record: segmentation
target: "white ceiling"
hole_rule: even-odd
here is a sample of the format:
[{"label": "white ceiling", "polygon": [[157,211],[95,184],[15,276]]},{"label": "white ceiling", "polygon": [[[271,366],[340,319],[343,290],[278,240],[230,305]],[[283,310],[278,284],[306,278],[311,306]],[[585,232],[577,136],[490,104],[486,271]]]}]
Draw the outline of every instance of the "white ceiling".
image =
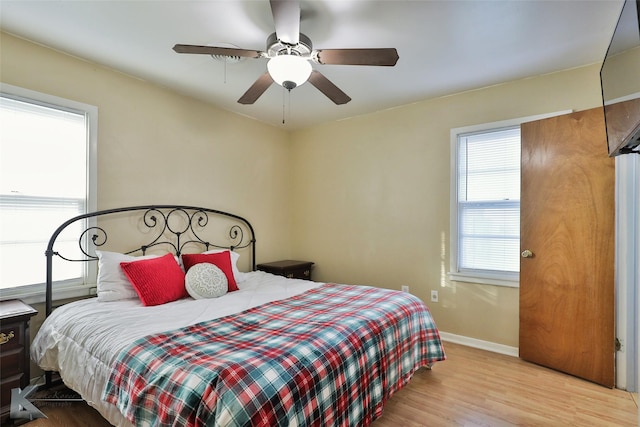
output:
[{"label": "white ceiling", "polygon": [[245,59],[237,63],[221,61],[206,55],[177,54],[171,48],[177,43],[265,50],[266,37],[275,30],[268,0],[182,1],[104,0],[60,0],[54,1],[0,0],[0,27],[4,31],[173,89],[230,110],[281,127],[284,113],[287,129],[297,129],[317,123],[355,116],[435,97],[570,68],[602,62],[622,7],[622,0],[520,0],[430,1],[302,0],[300,31],[311,38],[314,48],[351,48],[396,47],[400,58],[395,67],[313,65],[353,99],[350,103],[338,107],[310,84],[304,84],[287,95],[281,87],[274,84],[251,106],[235,102],[266,69],[266,59]]}]

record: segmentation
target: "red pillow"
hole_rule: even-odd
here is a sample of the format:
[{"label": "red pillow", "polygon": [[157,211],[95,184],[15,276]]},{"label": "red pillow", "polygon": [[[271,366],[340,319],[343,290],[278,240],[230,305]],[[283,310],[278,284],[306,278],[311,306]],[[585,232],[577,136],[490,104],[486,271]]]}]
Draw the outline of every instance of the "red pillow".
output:
[{"label": "red pillow", "polygon": [[172,254],[169,253],[161,257],[144,260],[128,262],[121,262],[120,265],[124,273],[132,284],[142,302],[146,306],[158,305],[177,300],[188,296],[185,286],[185,275]]},{"label": "red pillow", "polygon": [[183,264],[186,272],[194,265],[200,263],[210,263],[215,265],[223,271],[227,278],[228,284],[228,292],[240,290],[238,289],[233,273],[230,254],[229,250],[223,252],[216,253],[188,254],[183,254],[182,257]]}]

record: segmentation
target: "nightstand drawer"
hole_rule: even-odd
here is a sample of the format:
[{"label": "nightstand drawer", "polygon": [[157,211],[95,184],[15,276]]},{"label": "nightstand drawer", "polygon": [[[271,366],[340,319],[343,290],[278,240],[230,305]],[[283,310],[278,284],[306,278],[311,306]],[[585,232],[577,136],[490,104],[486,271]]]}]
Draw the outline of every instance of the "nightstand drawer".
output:
[{"label": "nightstand drawer", "polygon": [[0,393],[1,399],[0,401],[2,417],[0,422],[4,423],[5,419],[9,417],[8,416],[10,411],[11,395],[11,390],[15,388],[22,388],[23,379],[23,375],[15,375],[15,376],[3,379],[0,385]]},{"label": "nightstand drawer", "polygon": [[25,326],[24,322],[15,322],[9,321],[5,322],[3,320],[0,324],[0,355],[4,354],[4,352],[14,349],[24,347],[24,330]]},{"label": "nightstand drawer", "polygon": [[5,379],[12,376],[21,374],[23,372],[24,354],[24,349],[21,347],[6,351],[3,350],[0,354],[0,371],[2,382],[3,384]]},{"label": "nightstand drawer", "polygon": [[309,280],[311,277],[311,267],[307,267],[309,268],[293,269],[292,269],[288,271],[284,274],[283,275],[288,278],[305,279]]}]

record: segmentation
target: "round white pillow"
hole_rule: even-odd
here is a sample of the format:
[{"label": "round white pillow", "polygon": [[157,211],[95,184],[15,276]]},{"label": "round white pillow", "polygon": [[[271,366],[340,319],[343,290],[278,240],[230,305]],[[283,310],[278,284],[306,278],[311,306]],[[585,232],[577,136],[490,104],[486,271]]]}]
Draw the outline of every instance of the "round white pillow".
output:
[{"label": "round white pillow", "polygon": [[210,263],[199,263],[191,267],[186,274],[185,279],[185,286],[188,293],[193,299],[216,298],[225,295],[228,291],[228,283],[227,278],[223,271],[215,265]]}]

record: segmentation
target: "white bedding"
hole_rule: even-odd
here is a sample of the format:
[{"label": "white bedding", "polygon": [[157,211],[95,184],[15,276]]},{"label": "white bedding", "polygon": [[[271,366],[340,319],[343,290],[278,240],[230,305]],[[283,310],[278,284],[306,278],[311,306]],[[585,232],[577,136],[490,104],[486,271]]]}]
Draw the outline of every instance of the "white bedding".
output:
[{"label": "white bedding", "polygon": [[108,378],[111,366],[120,351],[138,338],[183,327],[204,321],[240,312],[259,305],[299,294],[322,284],[303,280],[288,279],[263,272],[246,273],[246,280],[238,284],[239,291],[229,293],[219,298],[196,300],[189,298],[158,306],[145,307],[138,299],[133,299],[108,302],[98,302],[97,298],[82,300],[59,307],[45,321],[31,345],[31,357],[43,369],[59,372],[66,385],[79,393],[90,405],[94,407],[111,423],[118,426],[131,426],[114,406],[101,401],[102,390]]}]

